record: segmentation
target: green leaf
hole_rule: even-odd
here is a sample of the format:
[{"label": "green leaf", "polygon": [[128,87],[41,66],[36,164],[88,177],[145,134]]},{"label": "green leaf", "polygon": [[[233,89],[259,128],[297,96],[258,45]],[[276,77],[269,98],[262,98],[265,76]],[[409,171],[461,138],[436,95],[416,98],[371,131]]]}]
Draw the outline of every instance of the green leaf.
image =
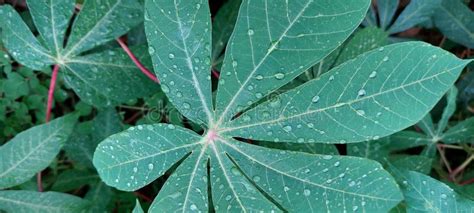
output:
[{"label": "green leaf", "polygon": [[4,17],[0,21],[0,26],[2,35],[1,37],[4,45],[15,59],[22,64],[33,69],[41,69],[53,63],[54,60],[49,51],[42,46],[32,33],[16,11],[9,5],[0,6],[0,16]]},{"label": "green leaf", "polygon": [[[226,128],[222,130],[227,135],[242,137],[252,134],[252,139],[280,142],[296,142],[347,143],[375,139],[392,134],[416,123],[432,108],[451,86],[457,78],[464,67],[469,61],[463,61],[442,50],[420,42],[407,42],[392,45],[369,52],[332,70],[319,78],[283,94],[252,109],[235,120]],[[410,110],[405,108],[414,105],[419,106]],[[401,100],[395,103],[394,99]]]},{"label": "green leaf", "polygon": [[428,176],[416,172],[408,171],[399,172],[402,184],[401,185],[403,191],[408,212],[450,212],[454,210],[456,212],[470,212],[474,211],[474,202],[459,195],[446,185]]},{"label": "green leaf", "polygon": [[448,92],[446,96],[447,102],[447,104],[443,111],[442,116],[437,126],[437,134],[435,135],[441,135],[442,133],[446,128],[450,119],[454,113],[456,109],[456,103],[458,92],[457,88],[454,85]]},{"label": "green leaf", "polygon": [[139,201],[138,200],[137,198],[136,203],[136,204],[132,212],[133,213],[144,213],[144,212],[141,206]]},{"label": "green leaf", "polygon": [[212,30],[212,55],[211,59],[213,66],[217,64],[217,61],[222,54],[232,33],[233,32],[238,13],[242,0],[232,0],[234,1],[229,1],[222,6],[218,11],[213,21]]},{"label": "green leaf", "polygon": [[91,186],[90,189],[85,196],[84,199],[89,200],[91,204],[89,209],[87,210],[90,212],[107,212],[112,210],[107,209],[109,202],[113,199],[114,193],[111,187],[109,187],[104,183],[99,181]]},{"label": "green leaf", "polygon": [[136,0],[86,0],[84,3],[82,8],[73,25],[71,34],[68,40],[68,43],[63,58],[69,58],[69,56],[77,55],[82,52],[89,50],[116,38],[124,34],[132,28],[139,24],[143,20],[142,17],[143,12],[142,5]]},{"label": "green leaf", "polygon": [[439,6],[442,0],[432,0],[428,1],[422,0],[411,0],[407,7],[401,13],[394,23],[389,29],[389,33],[392,34],[398,33],[406,30],[418,24],[428,21],[434,14],[436,10]]},{"label": "green leaf", "polygon": [[92,122],[84,122],[78,124],[75,128],[66,144],[65,144],[63,148],[65,151],[68,158],[75,163],[76,166],[83,167],[93,168],[92,162],[93,156],[94,151],[99,141],[93,141],[91,135],[91,130]]},{"label": "green leaf", "polygon": [[143,187],[154,180],[161,175],[176,162],[185,156],[195,146],[199,146],[202,142],[200,136],[188,130],[172,125],[157,124],[153,125],[131,127],[126,131],[112,136],[103,141],[97,148],[94,155],[93,163],[103,181],[107,184],[121,190],[130,191]]},{"label": "green leaf", "polygon": [[429,113],[422,119],[421,119],[417,125],[424,133],[432,137],[434,137],[436,136],[435,131],[434,124],[430,113]]},{"label": "green leaf", "polygon": [[393,16],[394,16],[399,4],[399,0],[378,0],[377,3],[377,5],[379,13],[379,18],[380,24],[383,29],[386,29],[390,24],[392,20]]},{"label": "green leaf", "polygon": [[181,1],[155,0],[156,1],[147,0],[145,7],[145,30],[148,36],[149,52],[152,58],[155,72],[160,80],[163,92],[168,93],[168,98],[179,111],[190,120],[199,124],[209,123],[212,119],[211,89],[210,62],[211,53],[210,46],[211,33],[210,28],[210,21],[208,2],[204,0]]},{"label": "green leaf", "polygon": [[64,39],[67,28],[69,23],[69,19],[73,16],[75,1],[73,0],[55,0],[45,1],[27,0],[29,10],[32,16],[33,21],[38,28],[37,28],[41,35],[42,39],[51,52],[56,58],[60,54],[63,48]]},{"label": "green leaf", "polygon": [[470,118],[460,122],[456,125],[450,128],[441,136],[441,140],[445,143],[451,144],[454,143],[471,143],[474,138],[474,118]]},{"label": "green leaf", "polygon": [[60,174],[59,174],[56,180],[53,185],[52,184],[51,190],[63,192],[66,192],[71,190],[76,189],[84,185],[86,185],[97,182],[99,180],[100,180],[98,175],[94,173],[87,170],[83,171],[79,170],[67,170]]},{"label": "green leaf", "polygon": [[2,85],[3,89],[4,97],[14,100],[22,96],[25,96],[29,94],[29,88],[28,84],[27,79],[23,77],[19,74],[15,72],[14,72],[7,74],[7,80],[6,78]]},{"label": "green leaf", "polygon": [[120,116],[115,109],[116,108],[108,108],[100,110],[99,111],[96,117],[94,118],[92,126],[92,137],[95,145],[96,145],[101,141],[105,139],[109,136],[119,132],[123,130],[122,122]]},{"label": "green leaf", "polygon": [[[101,52],[84,56],[76,57],[68,61],[64,66],[65,75],[64,76],[66,83],[73,88],[80,98],[87,103],[97,106],[102,107],[114,105],[120,103],[126,102],[132,99],[148,96],[159,91],[158,85],[141,73],[136,66],[121,49],[113,49]],[[143,47],[132,48],[132,51],[146,51]],[[148,57],[144,55],[138,60],[149,61]]]},{"label": "green leaf", "polygon": [[422,156],[417,156],[402,155],[394,157],[396,158],[392,160],[391,165],[395,167],[402,169],[420,172],[420,173],[427,174],[431,171],[431,167],[433,160],[433,159]]},{"label": "green leaf", "polygon": [[339,212],[344,210],[353,211],[360,209],[367,211],[387,211],[396,205],[402,198],[393,179],[377,162],[359,158],[324,155],[311,155],[286,151],[275,151],[241,143],[221,142],[229,156],[245,174],[247,178],[251,178],[258,187],[270,196],[284,208],[292,212],[313,211],[334,211]]},{"label": "green leaf", "polygon": [[17,135],[11,140],[4,145],[0,147],[0,155],[2,160],[0,160],[0,189],[7,188],[26,182],[38,172],[48,167],[48,165],[52,162],[71,133],[77,118],[74,114],[56,119],[48,123],[31,128]]},{"label": "green leaf", "polygon": [[348,2],[343,0],[299,1],[255,1],[249,0],[242,3],[235,29],[226,48],[225,58],[220,77],[216,101],[216,111],[219,116],[218,123],[229,121],[236,113],[243,110],[271,92],[289,82],[322,59],[341,44],[354,31],[365,15],[370,2],[366,0],[356,0]]},{"label": "green leaf", "polygon": [[452,40],[470,48],[474,48],[474,22],[471,20],[474,20],[474,12],[469,8],[461,1],[446,0],[442,0],[442,2],[438,9],[435,13],[433,18],[434,18],[435,25],[441,32],[445,36]]},{"label": "green leaf", "polygon": [[340,53],[338,56],[336,61],[333,66],[337,66],[343,63],[355,58],[360,55],[364,53],[379,47],[384,46],[387,42],[388,34],[384,31],[378,28],[374,27],[368,27],[358,31],[357,31],[347,44],[343,45]]},{"label": "green leaf", "polygon": [[83,212],[84,209],[88,207],[89,203],[85,200],[78,197],[67,194],[55,192],[43,192],[25,191],[7,190],[5,191],[0,191],[0,210],[4,210],[8,212],[27,213],[35,212],[40,213],[58,213],[69,212],[67,213]]}]

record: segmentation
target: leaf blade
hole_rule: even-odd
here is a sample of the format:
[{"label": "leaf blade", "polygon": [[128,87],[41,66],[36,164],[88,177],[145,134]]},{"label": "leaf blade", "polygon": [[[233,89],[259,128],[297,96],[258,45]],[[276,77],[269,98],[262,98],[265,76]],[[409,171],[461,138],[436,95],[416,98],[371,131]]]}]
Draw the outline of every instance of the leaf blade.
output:
[{"label": "leaf blade", "polygon": [[77,212],[81,212],[88,207],[89,203],[85,200],[78,197],[63,193],[53,192],[39,192],[31,191],[9,190],[0,191],[0,209],[5,210],[8,212],[18,212],[22,213],[35,212],[55,212],[53,213],[70,212],[72,213]]},{"label": "leaf blade", "polygon": [[211,54],[210,45],[211,39],[209,11],[208,2],[203,0],[183,1],[179,2],[175,1],[160,0],[156,1],[146,0],[145,25],[145,30],[148,36],[149,52],[152,58],[154,70],[161,82],[162,90],[166,93],[168,98],[181,113],[191,120],[199,124],[207,124],[211,123],[213,115],[211,102],[210,61]]},{"label": "leaf blade", "polygon": [[[277,137],[277,142],[301,142],[308,141],[324,143],[342,143],[363,141],[383,137],[401,130],[417,122],[427,113],[450,87],[469,60],[463,61],[444,51],[420,42],[407,42],[388,46],[367,53],[334,69],[321,77],[283,94],[250,110],[232,122],[223,132],[228,135],[242,137],[251,134],[253,139],[272,141]],[[418,106],[411,111],[406,111],[404,106],[414,106]],[[292,99],[299,100],[306,100],[293,103]],[[395,97],[399,102],[392,102]],[[423,95],[419,90],[426,91]]]},{"label": "leaf blade", "polygon": [[31,128],[15,136],[11,141],[0,147],[0,155],[2,159],[0,162],[0,188],[6,188],[26,182],[38,172],[48,167],[59,152],[63,144],[71,133],[75,123],[76,117],[75,114],[56,119],[46,124]]}]

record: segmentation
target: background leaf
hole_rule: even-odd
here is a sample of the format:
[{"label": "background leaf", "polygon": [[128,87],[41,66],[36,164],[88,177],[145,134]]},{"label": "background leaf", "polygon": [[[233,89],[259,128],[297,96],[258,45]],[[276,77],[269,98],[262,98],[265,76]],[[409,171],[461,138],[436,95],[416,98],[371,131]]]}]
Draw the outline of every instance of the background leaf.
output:
[{"label": "background leaf", "polygon": [[429,1],[421,0],[411,0],[407,7],[403,10],[394,23],[389,29],[389,33],[392,34],[398,33],[407,30],[412,27],[418,24],[428,21],[434,14],[436,10],[439,6],[442,0],[433,0]]},{"label": "background leaf", "polygon": [[399,0],[377,0],[377,5],[379,13],[379,19],[381,28],[386,29],[390,24],[392,20],[393,16],[394,16],[399,4]]},{"label": "background leaf", "polygon": [[29,180],[36,173],[48,167],[59,152],[62,146],[69,136],[75,124],[77,118],[74,114],[56,119],[48,123],[31,128],[17,135],[11,140],[4,145],[0,147],[0,188],[8,188],[20,184]]},{"label": "background leaf", "polygon": [[454,41],[464,45],[470,48],[474,48],[474,22],[471,20],[474,20],[474,12],[467,7],[462,1],[450,0],[443,0],[439,8],[435,13],[434,18],[433,16],[436,27],[443,33],[443,35]]},{"label": "background leaf", "polygon": [[69,213],[81,212],[88,207],[89,203],[81,198],[67,194],[60,193],[56,192],[45,192],[25,191],[8,190],[4,191],[0,191],[0,210],[4,210],[8,212],[29,213],[33,212],[44,213],[56,213],[71,212]]}]

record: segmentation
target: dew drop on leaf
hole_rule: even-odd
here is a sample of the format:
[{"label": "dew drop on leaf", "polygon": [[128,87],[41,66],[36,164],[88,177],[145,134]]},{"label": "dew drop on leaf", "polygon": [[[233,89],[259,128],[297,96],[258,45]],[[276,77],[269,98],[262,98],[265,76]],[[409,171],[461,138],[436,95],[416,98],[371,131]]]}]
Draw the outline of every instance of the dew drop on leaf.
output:
[{"label": "dew drop on leaf", "polygon": [[320,97],[317,95],[313,97],[312,100],[313,103],[317,103],[319,101]]},{"label": "dew drop on leaf", "polygon": [[273,76],[277,79],[280,80],[284,78],[285,76],[285,74],[281,73],[277,73]]},{"label": "dew drop on leaf", "polygon": [[309,196],[311,193],[312,192],[308,189],[304,189],[303,193],[305,196]]},{"label": "dew drop on leaf", "polygon": [[365,96],[366,94],[366,93],[365,89],[362,89],[358,91],[358,96]]}]

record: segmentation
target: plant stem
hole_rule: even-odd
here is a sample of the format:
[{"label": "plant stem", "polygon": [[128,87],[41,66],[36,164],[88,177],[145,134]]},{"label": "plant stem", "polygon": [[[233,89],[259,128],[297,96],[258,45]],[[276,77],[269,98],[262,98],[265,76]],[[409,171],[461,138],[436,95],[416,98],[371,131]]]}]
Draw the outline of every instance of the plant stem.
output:
[{"label": "plant stem", "polygon": [[[57,63],[53,68],[52,75],[48,92],[48,97],[46,109],[46,114],[45,123],[47,123],[50,121],[51,115],[52,105],[54,101],[54,92],[57,79],[58,72],[60,67]],[[41,171],[37,173],[37,187],[39,192],[43,192],[42,179]]]},{"label": "plant stem", "polygon": [[472,160],[474,160],[474,155],[472,155],[466,160],[458,167],[450,173],[450,176],[453,180],[455,176],[462,171],[469,165]]},{"label": "plant stem", "polygon": [[213,70],[212,71],[213,76],[217,79],[219,79],[220,75],[217,71]]},{"label": "plant stem", "polygon": [[441,158],[447,169],[450,174],[452,173],[452,170],[450,165],[448,161],[445,156],[444,150],[440,144],[436,144],[436,146],[440,155]]},{"label": "plant stem", "polygon": [[143,73],[152,80],[158,83],[159,83],[159,81],[156,76],[151,73],[136,57],[131,51],[121,38],[116,38],[117,42],[119,43],[122,48],[128,55],[135,64],[142,72]]},{"label": "plant stem", "polygon": [[51,80],[48,92],[48,96],[46,112],[46,123],[50,121],[51,116],[51,112],[52,106],[54,99],[54,91],[56,83],[57,77],[58,72],[60,67],[59,66],[57,63],[53,68]]}]

